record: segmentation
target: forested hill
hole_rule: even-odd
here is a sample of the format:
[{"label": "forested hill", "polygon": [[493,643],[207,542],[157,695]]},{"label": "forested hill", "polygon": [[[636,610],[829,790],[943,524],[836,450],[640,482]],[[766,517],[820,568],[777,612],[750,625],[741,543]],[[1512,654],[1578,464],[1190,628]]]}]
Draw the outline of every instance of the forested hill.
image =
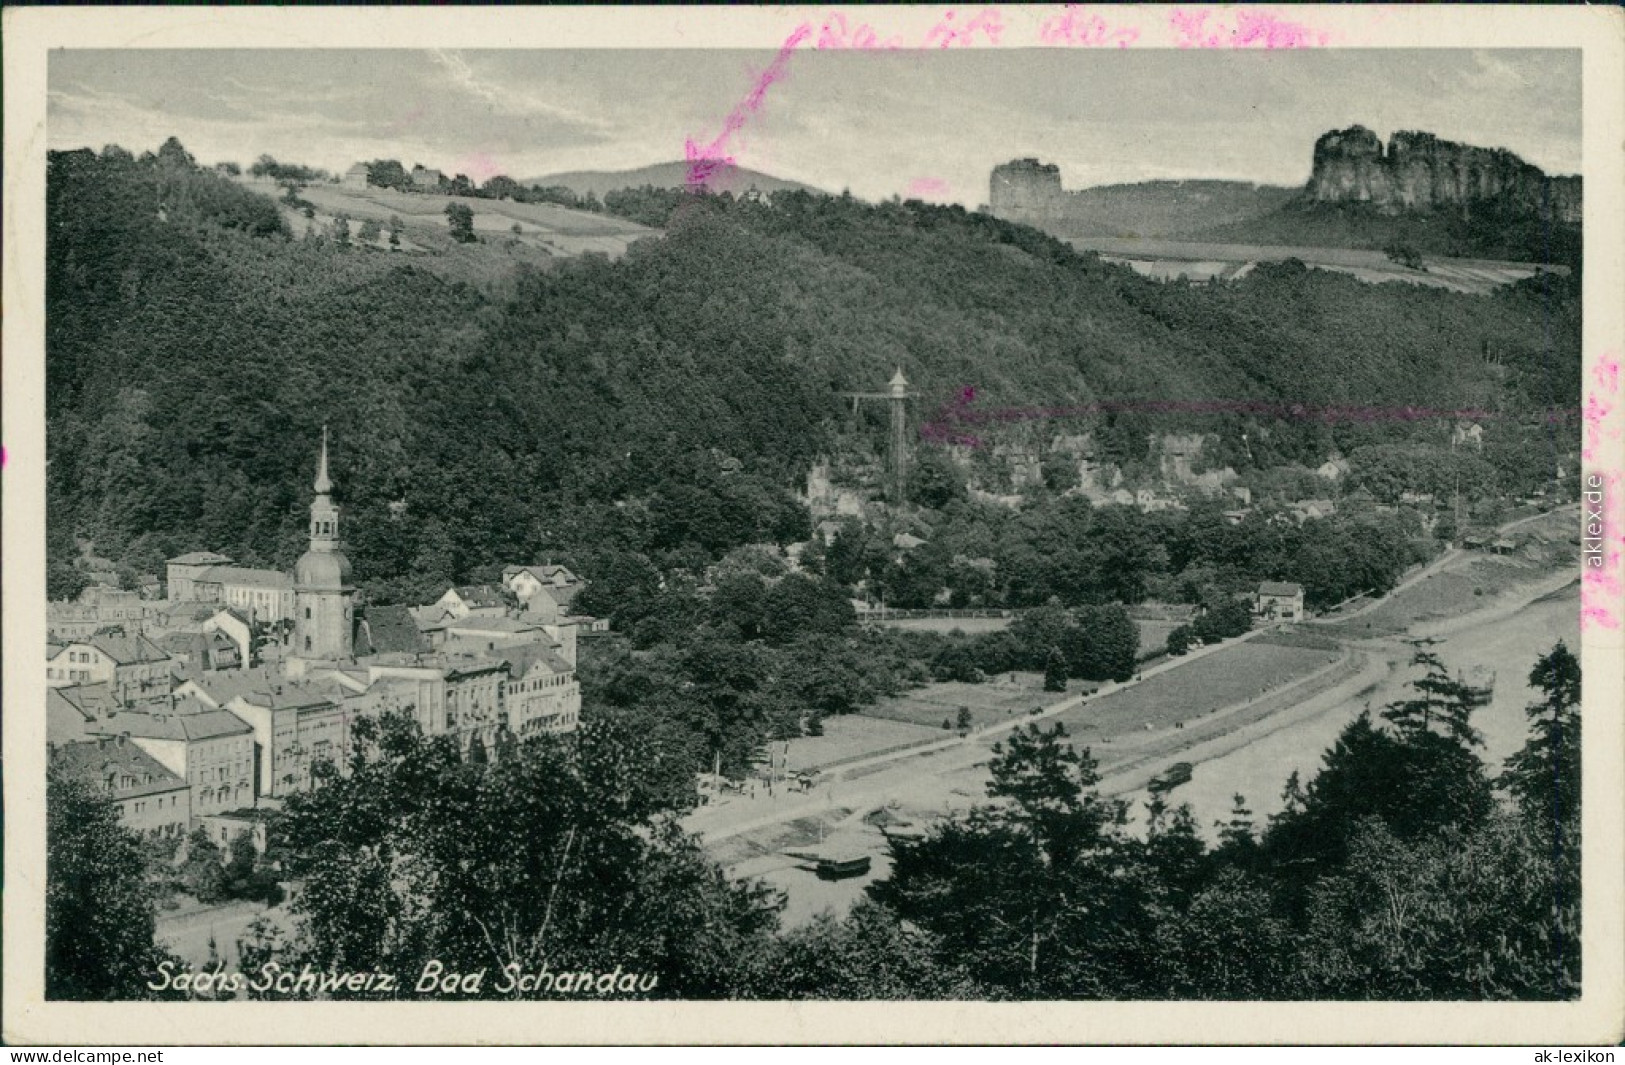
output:
[{"label": "forested hill", "polygon": [[[138,158],[112,150],[52,154],[48,182],[48,420],[51,562],[61,567],[74,553],[73,533],[135,570],[157,572],[162,558],[206,546],[246,563],[289,565],[302,548],[315,442],[329,423],[346,539],[362,585],[384,599],[409,595],[498,563],[554,555],[590,568],[595,551],[639,550],[664,565],[695,565],[745,541],[804,539],[808,521],[792,496],[810,460],[867,425],[883,440],[883,411],[865,411],[855,424],[844,391],[876,389],[901,364],[930,412],[974,387],[979,409],[1172,400],[1504,409],[1511,416],[1578,404],[1578,280],[1543,278],[1481,298],[1398,284],[1372,285],[1291,264],[1259,268],[1242,281],[1212,288],[1156,284],[1027,228],[949,208],[783,193],[764,204],[649,190],[624,213],[655,217],[669,235],[635,244],[620,262],[590,257],[483,289],[369,248],[290,237],[267,202],[173,154]],[[1150,431],[1195,427],[1252,443],[1234,462],[1322,461],[1329,449],[1449,431],[1439,419],[1327,422],[1292,417],[1125,414],[1056,424],[1056,432],[1095,430],[1104,447],[1132,457]],[[744,463],[736,476],[719,470],[727,455]]]}]

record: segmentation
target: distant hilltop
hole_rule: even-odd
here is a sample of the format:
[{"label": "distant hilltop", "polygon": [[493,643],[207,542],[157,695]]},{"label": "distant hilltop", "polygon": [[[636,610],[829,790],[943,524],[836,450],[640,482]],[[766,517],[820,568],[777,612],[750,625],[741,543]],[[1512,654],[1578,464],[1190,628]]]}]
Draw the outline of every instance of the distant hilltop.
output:
[{"label": "distant hilltop", "polygon": [[[563,172],[530,179],[527,183],[550,187],[568,188],[579,196],[591,195],[600,199],[609,191],[650,186],[657,188],[683,188],[689,184],[689,166],[686,162],[675,161],[622,171],[585,171]],[[728,192],[739,195],[755,189],[764,195],[786,190],[822,191],[807,185],[745,168],[736,166],[718,168],[707,175],[705,185],[715,193]]]},{"label": "distant hilltop", "polygon": [[1583,198],[1579,176],[1550,176],[1510,151],[1457,144],[1422,131],[1395,132],[1386,147],[1373,131],[1358,125],[1324,134],[1315,142],[1311,178],[1301,190],[1223,181],[1162,181],[1066,191],[1059,168],[1031,156],[995,166],[990,177],[990,207],[995,216],[1036,226],[1063,237],[1150,237],[1197,241],[1381,249],[1401,243],[1430,254],[1559,263],[1578,262]]}]

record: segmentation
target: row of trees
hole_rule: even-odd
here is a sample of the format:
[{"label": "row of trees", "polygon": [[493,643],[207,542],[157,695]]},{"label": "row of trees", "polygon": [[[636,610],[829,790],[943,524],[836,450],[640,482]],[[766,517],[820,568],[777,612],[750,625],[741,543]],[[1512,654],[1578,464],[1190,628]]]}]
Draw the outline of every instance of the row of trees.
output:
[{"label": "row of trees", "polygon": [[[1309,782],[1287,781],[1282,812],[1258,827],[1242,798],[1210,848],[1186,809],[1152,799],[1145,836],[1128,833],[1124,803],[1099,796],[1097,763],[1058,727],[1028,726],[994,748],[986,804],[938,822],[922,840],[894,840],[892,870],[849,915],[778,933],[778,895],[756,882],[730,880],[671,819],[677,807],[660,786],[661,738],[608,716],[589,722],[574,740],[530,739],[493,764],[465,762],[449,738],[424,739],[406,717],[362,722],[347,773],[326,766],[311,791],[292,798],[273,828],[274,847],[299,883],[291,936],[261,923],[239,947],[245,963],[418,975],[434,960],[448,973],[488,972],[483,984],[459,997],[549,997],[552,987],[518,989],[500,979],[504,971],[639,974],[645,981],[611,987],[617,997],[723,998],[1258,999],[1571,999],[1580,993],[1579,663],[1560,643],[1532,669],[1531,739],[1496,777],[1483,766],[1471,718],[1483,695],[1455,681],[1430,647],[1418,647],[1414,695],[1348,724]],[[54,777],[49,790],[47,989],[53,999],[149,998],[147,983],[160,961],[141,846],[99,795]],[[334,997],[381,997],[377,989],[333,991]]]},{"label": "row of trees", "polygon": [[[505,175],[496,175],[479,184],[462,173],[449,178],[441,174],[432,191],[440,194],[526,203],[551,203],[580,210],[599,212],[604,208],[593,194],[581,196],[566,186],[545,186],[538,183],[522,183]],[[423,192],[424,188],[398,160],[380,159],[367,163],[367,180],[370,185],[406,192]]]},{"label": "row of trees", "polygon": [[1303,583],[1311,607],[1331,605],[1364,590],[1387,591],[1408,566],[1428,558],[1437,546],[1424,535],[1415,515],[1371,513],[1338,514],[1302,522],[1264,507],[1233,523],[1218,502],[1197,503],[1187,511],[1142,512],[1129,506],[1094,506],[1078,497],[1032,499],[1020,512],[962,500],[930,515],[930,541],[902,553],[882,530],[848,519],[829,548],[812,552],[808,561],[832,578],[897,607],[1031,607],[1057,597],[1066,606],[1155,599],[1200,604],[1221,601],[1266,579]]}]

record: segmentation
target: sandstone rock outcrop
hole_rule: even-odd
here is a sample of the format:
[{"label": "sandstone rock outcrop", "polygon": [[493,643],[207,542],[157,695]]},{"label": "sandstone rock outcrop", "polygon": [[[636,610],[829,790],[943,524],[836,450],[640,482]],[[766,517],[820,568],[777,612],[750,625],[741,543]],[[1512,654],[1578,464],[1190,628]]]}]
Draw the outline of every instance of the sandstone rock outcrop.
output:
[{"label": "sandstone rock outcrop", "polygon": [[1323,134],[1315,143],[1312,174],[1304,194],[1313,203],[1367,203],[1387,212],[1453,210],[1469,217],[1478,205],[1523,211],[1569,225],[1580,224],[1582,200],[1579,177],[1551,177],[1509,151],[1458,144],[1417,130],[1396,132],[1385,147],[1376,134],[1362,125]]}]

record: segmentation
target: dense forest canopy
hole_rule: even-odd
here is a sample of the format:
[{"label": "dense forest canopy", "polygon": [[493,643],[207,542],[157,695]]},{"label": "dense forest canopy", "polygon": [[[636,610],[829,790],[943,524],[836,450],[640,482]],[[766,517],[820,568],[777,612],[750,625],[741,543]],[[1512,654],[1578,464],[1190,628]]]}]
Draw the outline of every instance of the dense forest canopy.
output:
[{"label": "dense forest canopy", "polygon": [[[1552,413],[1578,406],[1578,279],[1543,276],[1483,298],[1397,284],[1371,285],[1290,263],[1259,268],[1242,281],[1213,287],[1155,283],[1027,228],[954,208],[783,192],[766,202],[648,189],[606,197],[607,209],[664,225],[668,235],[638,244],[619,262],[591,256],[494,284],[469,284],[445,261],[289,234],[272,202],[197,164],[173,138],[158,153],[55,151],[48,164],[47,392],[51,561],[66,566],[78,535],[135,571],[158,572],[163,558],[207,546],[247,563],[288,566],[301,549],[313,449],[322,423],[333,427],[333,468],[357,576],[375,600],[410,598],[504,562],[551,556],[583,565],[609,548],[692,569],[745,542],[806,540],[809,524],[793,494],[811,460],[858,434],[884,440],[882,410],[852,411],[844,392],[876,388],[901,364],[927,418],[972,387],[983,409],[1123,404],[1130,413],[1081,415],[1056,431],[1097,430],[1107,445],[1133,452],[1153,430],[1215,433],[1227,461],[1244,472],[1387,445],[1449,446],[1447,418],[1295,418],[1292,406],[1484,411],[1512,455],[1552,452]],[[1258,411],[1133,413],[1140,401],[1258,401]],[[739,459],[740,473],[721,470],[718,455]]]}]

